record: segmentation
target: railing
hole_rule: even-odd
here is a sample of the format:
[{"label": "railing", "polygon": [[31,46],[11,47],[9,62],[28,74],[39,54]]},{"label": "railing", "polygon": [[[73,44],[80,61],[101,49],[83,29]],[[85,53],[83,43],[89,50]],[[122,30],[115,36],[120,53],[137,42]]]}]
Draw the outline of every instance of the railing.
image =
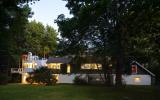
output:
[{"label": "railing", "polygon": [[21,68],[11,68],[11,73],[20,73],[20,75],[23,71],[23,69]]}]

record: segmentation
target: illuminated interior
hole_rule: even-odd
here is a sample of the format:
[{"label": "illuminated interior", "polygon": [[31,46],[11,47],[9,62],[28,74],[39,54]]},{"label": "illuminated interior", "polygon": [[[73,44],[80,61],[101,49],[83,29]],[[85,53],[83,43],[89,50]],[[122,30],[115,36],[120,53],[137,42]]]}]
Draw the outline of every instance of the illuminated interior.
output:
[{"label": "illuminated interior", "polygon": [[50,63],[49,65],[48,63],[48,68],[55,69],[60,69],[61,63]]},{"label": "illuminated interior", "polygon": [[70,65],[68,63],[67,68],[67,73],[70,73]]},{"label": "illuminated interior", "polygon": [[55,76],[56,80],[58,80],[58,74],[51,74]]},{"label": "illuminated interior", "polygon": [[141,81],[140,77],[134,77],[134,82],[137,83]]},{"label": "illuminated interior", "polygon": [[26,62],[27,63],[23,63],[23,68],[35,68],[37,65],[37,63],[33,62],[34,63],[30,63]]},{"label": "illuminated interior", "polygon": [[137,65],[131,65],[132,70],[131,68],[132,71],[132,74],[137,74]]},{"label": "illuminated interior", "polygon": [[101,70],[102,69],[102,65],[100,64],[92,63],[90,64],[83,64],[81,65],[81,69],[100,69]]},{"label": "illuminated interior", "polygon": [[27,84],[28,82],[26,80],[27,77],[29,76],[28,73],[23,73],[22,78],[22,82],[23,84]]}]

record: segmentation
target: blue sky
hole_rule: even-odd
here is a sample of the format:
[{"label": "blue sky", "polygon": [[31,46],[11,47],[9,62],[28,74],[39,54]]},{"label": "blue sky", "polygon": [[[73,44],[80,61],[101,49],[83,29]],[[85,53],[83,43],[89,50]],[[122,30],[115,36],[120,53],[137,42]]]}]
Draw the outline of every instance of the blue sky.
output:
[{"label": "blue sky", "polygon": [[66,17],[71,17],[71,14],[70,16],[68,8],[65,7],[66,3],[65,1],[59,0],[41,0],[37,2],[34,2],[36,3],[29,6],[31,7],[33,12],[34,12],[34,14],[32,18],[29,18],[30,22],[31,20],[35,20],[41,22],[45,25],[47,25],[47,24],[51,26],[55,29],[57,30],[58,27],[57,26],[54,22],[54,21],[57,17],[57,16],[61,14],[65,14]]}]

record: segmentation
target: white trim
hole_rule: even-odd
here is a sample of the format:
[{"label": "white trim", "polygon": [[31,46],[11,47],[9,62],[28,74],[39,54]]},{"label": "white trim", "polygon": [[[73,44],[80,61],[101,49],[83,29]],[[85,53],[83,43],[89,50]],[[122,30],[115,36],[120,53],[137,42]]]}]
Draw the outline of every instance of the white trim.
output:
[{"label": "white trim", "polygon": [[131,62],[134,63],[135,63],[139,66],[146,71],[151,75],[155,77],[155,74],[154,74],[150,71],[144,67],[139,63],[136,61]]}]

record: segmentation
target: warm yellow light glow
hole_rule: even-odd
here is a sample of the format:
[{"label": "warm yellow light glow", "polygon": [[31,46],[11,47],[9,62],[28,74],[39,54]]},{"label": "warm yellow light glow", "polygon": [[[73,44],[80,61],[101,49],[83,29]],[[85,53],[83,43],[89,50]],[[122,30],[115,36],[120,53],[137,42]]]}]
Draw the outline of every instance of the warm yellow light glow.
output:
[{"label": "warm yellow light glow", "polygon": [[23,73],[22,76],[22,82],[23,84],[27,84],[28,82],[26,80],[29,75],[27,74],[29,73]]},{"label": "warm yellow light glow", "polygon": [[60,67],[61,63],[50,63],[49,65],[48,63],[48,68],[55,69],[60,69]]},{"label": "warm yellow light glow", "polygon": [[70,73],[70,65],[68,63],[67,68],[67,73]]},{"label": "warm yellow light glow", "polygon": [[32,63],[23,63],[23,68],[30,68],[34,67]]},{"label": "warm yellow light glow", "polygon": [[100,78],[96,78],[96,81],[100,81]]},{"label": "warm yellow light glow", "polygon": [[33,64],[36,66],[37,66],[37,63]]},{"label": "warm yellow light glow", "polygon": [[112,67],[112,64],[109,64],[109,67]]},{"label": "warm yellow light glow", "polygon": [[81,69],[100,69],[101,70],[102,69],[102,65],[101,64],[91,63],[89,64],[83,64],[81,65]]},{"label": "warm yellow light glow", "polygon": [[27,63],[23,63],[23,67],[25,68],[29,65]]},{"label": "warm yellow light glow", "polygon": [[56,80],[58,80],[58,74],[51,74],[55,76]]},{"label": "warm yellow light glow", "polygon": [[135,83],[140,82],[140,77],[134,77],[134,82],[137,82]]}]

